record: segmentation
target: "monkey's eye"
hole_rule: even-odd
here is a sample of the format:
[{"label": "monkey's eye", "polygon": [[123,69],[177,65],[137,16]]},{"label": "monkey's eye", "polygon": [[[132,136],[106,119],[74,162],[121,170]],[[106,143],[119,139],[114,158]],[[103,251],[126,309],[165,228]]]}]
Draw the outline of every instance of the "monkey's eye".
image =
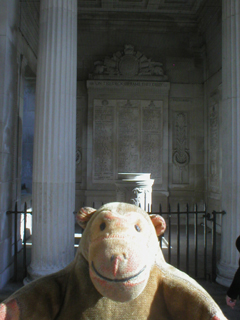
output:
[{"label": "monkey's eye", "polygon": [[135,227],[136,231],[138,232],[142,231],[141,230],[140,226],[136,224]]},{"label": "monkey's eye", "polygon": [[100,225],[100,230],[103,231],[106,227],[105,221],[104,223],[103,221]]}]

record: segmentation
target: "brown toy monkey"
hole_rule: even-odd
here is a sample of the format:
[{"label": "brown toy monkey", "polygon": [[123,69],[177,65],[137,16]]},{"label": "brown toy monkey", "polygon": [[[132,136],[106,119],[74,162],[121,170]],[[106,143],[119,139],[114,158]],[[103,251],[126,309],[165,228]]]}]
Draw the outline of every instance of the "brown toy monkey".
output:
[{"label": "brown toy monkey", "polygon": [[0,307],[0,320],[48,320],[52,319],[65,320],[76,320],[91,319],[106,320],[110,319],[123,320],[137,319],[164,320],[226,320],[219,307],[204,289],[188,276],[165,262],[159,245],[157,236],[161,235],[166,227],[164,219],[157,215],[149,215],[144,211],[136,206],[124,203],[109,203],[97,210],[90,208],[82,208],[77,215],[77,219],[81,226],[85,228],[75,259],[71,264],[61,271],[34,281],[21,289],[8,298]]}]

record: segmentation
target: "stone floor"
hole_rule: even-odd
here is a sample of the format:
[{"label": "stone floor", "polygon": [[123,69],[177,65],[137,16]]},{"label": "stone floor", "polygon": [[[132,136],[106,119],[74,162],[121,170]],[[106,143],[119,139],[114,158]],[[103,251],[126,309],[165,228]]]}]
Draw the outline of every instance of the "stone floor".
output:
[{"label": "stone floor", "polygon": [[228,306],[226,304],[225,299],[227,288],[224,287],[216,283],[212,283],[208,281],[202,280],[197,281],[202,285],[205,289],[213,298],[217,303],[223,312],[226,317],[230,320],[239,320],[240,318],[240,301],[238,300],[236,305],[234,309],[232,309]]},{"label": "stone floor", "polygon": [[[234,309],[233,310],[225,304],[225,297],[227,288],[224,287],[216,283],[211,282],[206,280],[200,280],[198,281],[213,298],[218,304],[226,317],[230,320],[239,320],[240,318],[240,301],[238,301]],[[4,289],[0,291],[0,302],[7,298],[7,297],[18,289],[22,287],[22,282],[16,282],[18,283],[11,282],[6,285]]]},{"label": "stone floor", "polygon": [[[203,260],[202,248],[201,244],[203,240],[203,234],[201,231],[201,225],[199,228],[199,254],[198,263],[199,267],[197,280],[213,298],[218,304],[227,318],[230,320],[240,320],[240,302],[239,300],[233,310],[226,305],[225,299],[227,288],[220,285],[212,281],[211,280],[211,271],[212,267],[211,263],[212,261],[210,256],[211,252],[208,252],[207,271],[208,269],[208,280],[203,279],[203,272],[200,268],[203,263],[202,258]],[[14,292],[22,286],[22,271],[19,267],[18,274],[18,278],[19,278],[17,282],[9,282],[0,292],[0,301],[5,299]],[[195,257],[194,235],[194,231],[192,227],[190,230],[190,254],[189,265],[190,275],[194,278],[195,268],[195,262],[194,255]],[[181,228],[181,233],[180,237],[181,245],[181,261],[180,265],[183,272],[186,265],[185,258],[186,260],[186,255],[183,253],[186,249],[186,238],[184,228]],[[171,241],[171,260],[173,265],[176,265],[176,236],[176,226],[172,226],[172,231],[173,235]],[[31,241],[29,241],[29,246],[27,246],[27,262],[30,263],[31,249]],[[220,237],[218,234],[217,241],[217,258],[219,258],[220,248]],[[167,244],[163,249],[166,260],[169,260]],[[211,230],[208,231],[209,244],[209,248],[211,248]],[[76,244],[79,240],[79,231],[80,230],[76,229]],[[19,266],[21,265],[22,257],[21,253],[18,258],[19,260]],[[168,234],[166,231],[165,238],[168,244]]]}]

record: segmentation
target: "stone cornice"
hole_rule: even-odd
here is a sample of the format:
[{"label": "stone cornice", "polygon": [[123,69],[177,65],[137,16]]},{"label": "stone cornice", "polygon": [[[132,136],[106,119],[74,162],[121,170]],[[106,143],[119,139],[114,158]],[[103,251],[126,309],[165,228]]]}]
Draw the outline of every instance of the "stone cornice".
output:
[{"label": "stone cornice", "polygon": [[88,80],[87,83],[87,88],[103,88],[110,87],[114,88],[125,87],[156,87],[168,90],[170,89],[170,84],[169,82],[151,81],[140,81],[130,80],[132,81],[126,80],[127,81],[121,80]]}]

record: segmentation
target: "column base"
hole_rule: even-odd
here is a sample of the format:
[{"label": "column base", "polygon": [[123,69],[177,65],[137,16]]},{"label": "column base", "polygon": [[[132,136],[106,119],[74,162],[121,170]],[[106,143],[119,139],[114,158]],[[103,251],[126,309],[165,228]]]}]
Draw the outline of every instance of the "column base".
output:
[{"label": "column base", "polygon": [[55,273],[65,268],[56,268],[44,270],[34,270],[30,265],[28,268],[28,273],[26,278],[24,278],[23,283],[25,285],[26,285],[31,282],[42,277]]},{"label": "column base", "polygon": [[220,262],[217,267],[218,268],[217,279],[216,277],[216,282],[226,287],[228,287],[230,286],[236,271],[238,267],[237,265],[235,266],[230,265],[222,262]]}]

